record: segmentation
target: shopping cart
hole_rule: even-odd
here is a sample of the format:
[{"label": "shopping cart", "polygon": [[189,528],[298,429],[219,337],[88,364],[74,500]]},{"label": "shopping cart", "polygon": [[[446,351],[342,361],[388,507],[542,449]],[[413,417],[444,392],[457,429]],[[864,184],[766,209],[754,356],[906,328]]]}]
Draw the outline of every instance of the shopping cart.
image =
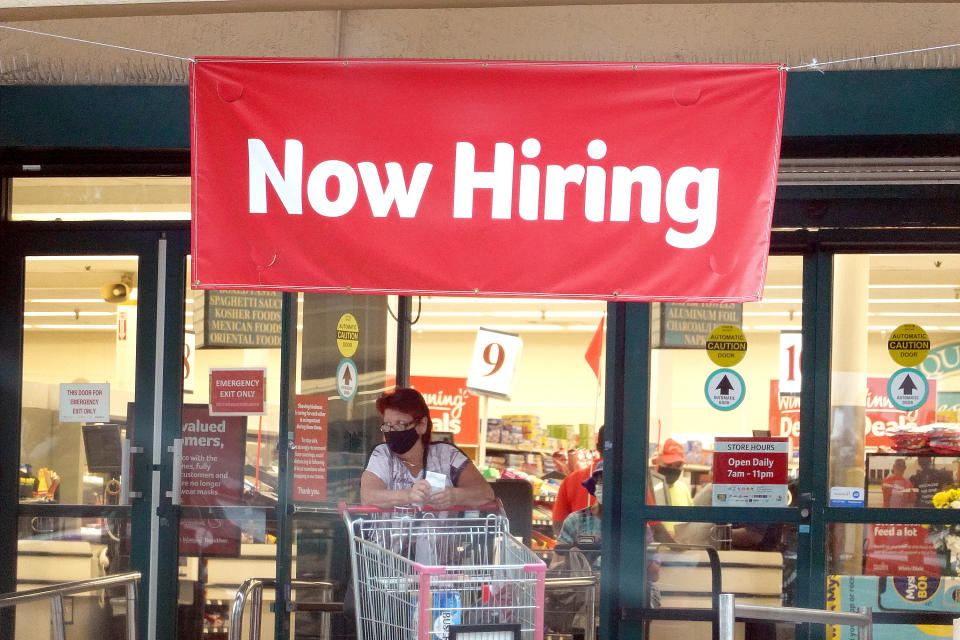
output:
[{"label": "shopping cart", "polygon": [[468,632],[483,631],[491,634],[484,637],[524,640],[542,640],[545,564],[509,533],[509,525],[498,501],[479,510],[449,509],[442,512],[404,508],[389,510],[359,506],[340,505],[350,538],[358,640],[448,640]]}]

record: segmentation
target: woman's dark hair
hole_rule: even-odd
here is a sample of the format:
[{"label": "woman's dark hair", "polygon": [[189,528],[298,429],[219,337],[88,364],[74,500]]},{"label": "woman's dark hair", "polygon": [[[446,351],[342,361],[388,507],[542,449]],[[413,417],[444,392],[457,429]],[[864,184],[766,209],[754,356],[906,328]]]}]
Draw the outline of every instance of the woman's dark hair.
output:
[{"label": "woman's dark hair", "polygon": [[376,401],[376,409],[382,417],[387,409],[392,409],[409,415],[416,420],[422,417],[427,419],[427,429],[421,437],[425,453],[431,441],[432,425],[428,407],[422,395],[416,390],[412,388],[398,388],[393,391],[382,394]]}]

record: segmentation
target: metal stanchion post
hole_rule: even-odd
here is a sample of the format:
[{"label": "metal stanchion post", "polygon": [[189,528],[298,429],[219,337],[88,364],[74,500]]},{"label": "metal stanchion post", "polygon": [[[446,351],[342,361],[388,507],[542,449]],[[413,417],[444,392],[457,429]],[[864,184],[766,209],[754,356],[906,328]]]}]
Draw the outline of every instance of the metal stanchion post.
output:
[{"label": "metal stanchion post", "polygon": [[735,616],[735,595],[728,593],[723,593],[719,595],[718,613],[719,619],[719,640],[734,640]]}]

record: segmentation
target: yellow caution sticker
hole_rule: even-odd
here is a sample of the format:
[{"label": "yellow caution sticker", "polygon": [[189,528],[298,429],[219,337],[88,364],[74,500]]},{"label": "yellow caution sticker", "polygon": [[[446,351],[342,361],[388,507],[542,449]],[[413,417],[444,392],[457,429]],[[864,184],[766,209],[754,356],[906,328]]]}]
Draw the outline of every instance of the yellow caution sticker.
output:
[{"label": "yellow caution sticker", "polygon": [[890,333],[887,344],[888,351],[892,359],[901,366],[910,367],[918,365],[924,361],[930,349],[930,340],[926,331],[921,327],[915,324],[904,324],[899,326]]},{"label": "yellow caution sticker", "polygon": [[747,341],[741,328],[734,325],[719,325],[713,329],[706,341],[706,349],[710,360],[718,366],[727,367],[738,364],[744,357],[747,349]]},{"label": "yellow caution sticker", "polygon": [[346,313],[341,316],[337,325],[337,346],[342,356],[348,358],[354,355],[357,350],[359,344],[360,334],[358,322],[352,314]]}]

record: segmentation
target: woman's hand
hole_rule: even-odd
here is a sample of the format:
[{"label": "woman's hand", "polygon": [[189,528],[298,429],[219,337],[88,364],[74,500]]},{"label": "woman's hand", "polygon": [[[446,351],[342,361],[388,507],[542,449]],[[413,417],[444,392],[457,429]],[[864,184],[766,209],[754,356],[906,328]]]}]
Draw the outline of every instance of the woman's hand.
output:
[{"label": "woman's hand", "polygon": [[453,487],[448,487],[436,493],[429,497],[429,505],[442,509],[457,506],[463,506],[459,504],[459,493],[457,489]]},{"label": "woman's hand", "polygon": [[430,483],[425,480],[418,480],[407,490],[410,504],[424,504],[429,500],[432,489]]}]

